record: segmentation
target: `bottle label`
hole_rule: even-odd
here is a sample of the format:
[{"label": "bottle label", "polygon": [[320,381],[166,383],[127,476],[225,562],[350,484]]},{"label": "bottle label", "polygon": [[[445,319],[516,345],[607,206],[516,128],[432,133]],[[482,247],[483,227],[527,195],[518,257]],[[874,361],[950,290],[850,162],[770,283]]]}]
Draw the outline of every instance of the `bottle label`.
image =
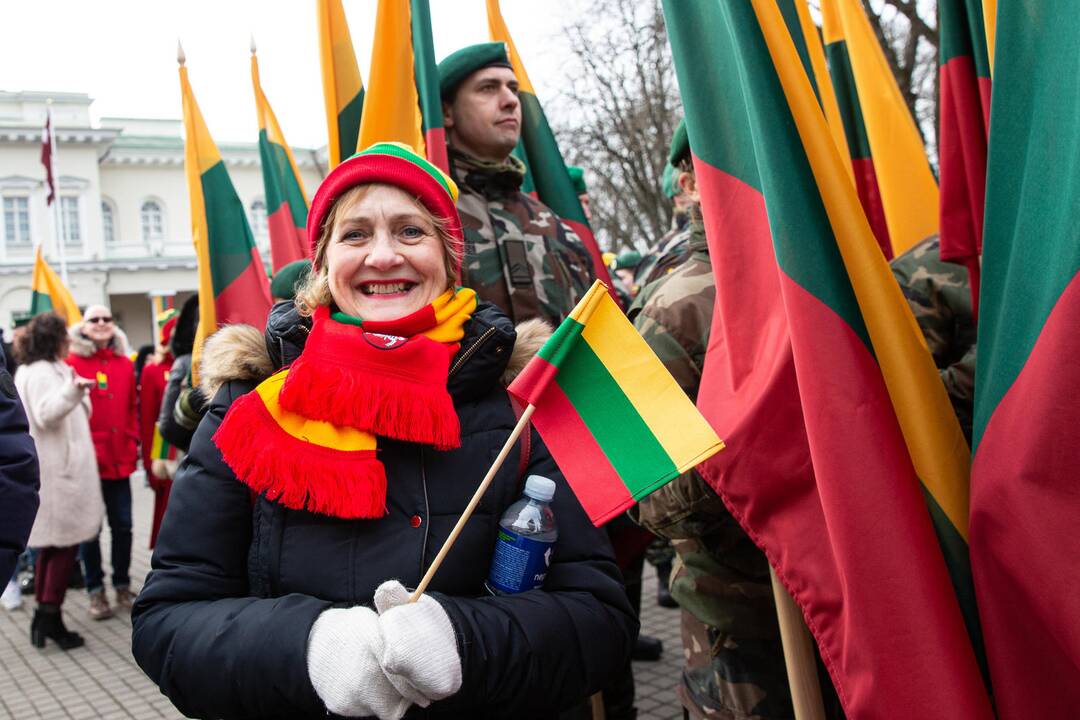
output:
[{"label": "bottle label", "polygon": [[553,542],[539,541],[527,536],[523,536],[505,528],[500,528],[490,571],[488,584],[497,592],[511,594],[523,592],[541,587],[544,581],[553,553]]}]

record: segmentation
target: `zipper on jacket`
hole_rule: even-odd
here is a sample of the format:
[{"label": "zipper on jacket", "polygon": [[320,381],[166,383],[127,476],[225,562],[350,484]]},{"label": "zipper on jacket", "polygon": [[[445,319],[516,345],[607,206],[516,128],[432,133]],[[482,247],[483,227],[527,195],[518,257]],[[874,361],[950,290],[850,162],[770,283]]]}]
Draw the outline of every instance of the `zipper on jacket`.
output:
[{"label": "zipper on jacket", "polygon": [[496,327],[492,326],[487,329],[471,346],[464,351],[448,372],[448,377],[453,376],[468,359],[479,350],[479,349],[496,331]]}]

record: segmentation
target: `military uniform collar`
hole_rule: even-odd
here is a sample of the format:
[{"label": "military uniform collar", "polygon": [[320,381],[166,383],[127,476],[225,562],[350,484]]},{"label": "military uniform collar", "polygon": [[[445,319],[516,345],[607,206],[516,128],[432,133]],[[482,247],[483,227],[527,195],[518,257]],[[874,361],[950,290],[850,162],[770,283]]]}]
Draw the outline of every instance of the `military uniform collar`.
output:
[{"label": "military uniform collar", "polygon": [[451,147],[448,150],[454,180],[489,199],[495,199],[519,192],[526,172],[525,164],[518,158],[511,156],[504,162],[494,162],[479,160]]}]

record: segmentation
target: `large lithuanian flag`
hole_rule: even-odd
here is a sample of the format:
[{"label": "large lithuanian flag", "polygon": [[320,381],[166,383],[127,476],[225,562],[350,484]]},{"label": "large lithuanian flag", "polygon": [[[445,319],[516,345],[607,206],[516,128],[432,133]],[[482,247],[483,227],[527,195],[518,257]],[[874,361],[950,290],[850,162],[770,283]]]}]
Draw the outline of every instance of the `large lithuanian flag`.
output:
[{"label": "large lithuanian flag", "polygon": [[968,268],[974,310],[978,308],[979,285],[986,186],[986,161],[990,108],[991,85],[982,0],[938,0],[940,47],[940,108],[939,147],[941,192],[940,203],[940,259],[964,264]]},{"label": "large lithuanian flag", "polygon": [[185,136],[185,167],[191,212],[192,232],[198,267],[199,291],[199,322],[195,344],[195,356],[199,355],[202,344],[220,325],[242,323],[263,329],[271,303],[268,280],[242,204],[230,179],[220,154],[207,128],[189,83],[187,70],[181,51],[179,68]]},{"label": "large lithuanian flag", "polygon": [[364,89],[356,59],[346,18],[341,0],[316,0],[321,72],[328,132],[328,154],[330,170],[360,149],[357,144],[364,102]]},{"label": "large lithuanian flag", "polygon": [[431,29],[430,13],[427,0],[379,0],[376,18],[375,35],[370,72],[370,84],[365,97],[366,109],[361,123],[357,150],[382,142],[399,142],[410,146],[446,173],[448,162]]},{"label": "large lithuanian flag", "polygon": [[35,257],[32,277],[30,315],[35,315],[47,312],[54,311],[63,318],[69,327],[83,320],[81,314],[69,290],[65,287],[60,278],[44,259],[41,246],[35,249]]},{"label": "large lithuanian flag", "polygon": [[681,91],[718,295],[698,403],[714,427],[723,429],[728,449],[698,468],[764,551],[806,618],[849,718],[923,717],[992,718],[992,710],[936,532],[966,533],[968,451],[939,377],[916,324],[876,242],[775,0],[665,0],[664,7]]},{"label": "large lithuanian flag", "polygon": [[634,503],[723,448],[722,442],[618,307],[603,284],[597,281],[507,390],[518,399],[535,407],[531,420],[592,521],[598,526],[629,508]]},{"label": "large lithuanian flag", "polygon": [[825,50],[844,125],[857,189],[873,231],[887,258],[898,255],[938,231],[939,205],[938,188],[927,159],[920,134],[902,96],[859,0],[821,0],[821,7]]},{"label": "large lithuanian flag", "polygon": [[309,256],[309,246],[306,229],[308,201],[294,157],[261,86],[255,47],[252,40],[251,70],[259,129],[259,147],[270,237],[271,265],[275,273],[285,265]]},{"label": "large lithuanian flag", "polygon": [[1030,3],[1001,1],[997,6],[997,40],[990,128],[973,442],[974,456],[971,484],[971,556],[998,714],[1002,720],[1075,717],[1080,703],[1080,496],[1080,230],[1080,87],[1075,80],[1080,64],[1075,42],[1080,33],[1080,16],[1072,0],[1042,0]]},{"label": "large lithuanian flag", "polygon": [[498,0],[486,0],[489,31],[492,40],[505,43],[519,86],[519,97],[522,107],[522,131],[520,149],[514,152],[525,162],[528,171],[527,180],[533,186],[522,190],[535,192],[538,198],[566,223],[581,239],[591,258],[595,277],[610,286],[611,280],[598,245],[579,200],[554,134],[550,127],[501,12]]}]

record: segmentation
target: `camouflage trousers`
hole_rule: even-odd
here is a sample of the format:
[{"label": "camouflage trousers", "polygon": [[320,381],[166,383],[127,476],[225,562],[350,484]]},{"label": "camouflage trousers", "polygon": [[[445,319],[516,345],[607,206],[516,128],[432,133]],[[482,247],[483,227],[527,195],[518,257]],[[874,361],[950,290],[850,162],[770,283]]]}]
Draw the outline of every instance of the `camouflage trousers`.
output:
[{"label": "camouflage trousers", "polygon": [[[702,539],[673,541],[678,556],[672,572],[672,592],[683,606],[681,624],[685,666],[677,694],[691,717],[730,720],[780,720],[794,717],[782,646],[769,581],[750,569],[757,562],[746,552],[729,554],[745,563],[743,569],[724,562],[705,549]],[[716,625],[707,625],[700,617],[711,617]]]}]

